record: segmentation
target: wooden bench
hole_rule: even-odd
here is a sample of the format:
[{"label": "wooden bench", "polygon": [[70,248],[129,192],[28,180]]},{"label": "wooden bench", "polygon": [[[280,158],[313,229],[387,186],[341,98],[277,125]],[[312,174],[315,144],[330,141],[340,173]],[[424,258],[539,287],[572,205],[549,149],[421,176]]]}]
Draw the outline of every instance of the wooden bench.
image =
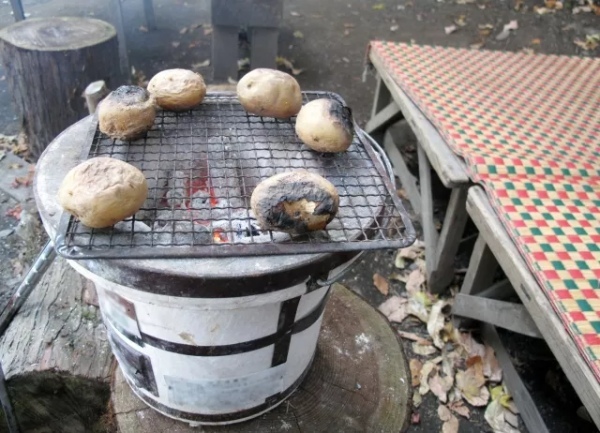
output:
[{"label": "wooden bench", "polygon": [[[377,82],[371,118],[364,129],[377,139],[383,137],[383,145],[416,213],[421,219],[426,247],[428,253],[426,258],[428,286],[432,292],[439,293],[449,285],[454,277],[454,261],[468,217],[465,208],[466,193],[470,182],[463,159],[456,155],[425,116],[396,83],[379,58],[371,53],[369,58],[377,74]],[[401,144],[396,142],[389,127],[402,118],[407,120],[418,140],[419,179],[415,178],[410,172],[397,147]],[[432,190],[431,168],[436,172],[444,186],[452,191],[440,233],[435,226]]]},{"label": "wooden bench", "polygon": [[[495,350],[503,371],[505,381],[520,411],[524,421],[530,431],[543,433],[548,431],[533,401],[501,343],[495,327],[499,327],[530,336],[542,338],[546,341],[595,423],[600,428],[600,383],[594,375],[589,365],[581,356],[576,344],[557,315],[553,313],[554,309],[543,290],[538,283],[494,210],[483,188],[475,186],[470,188],[467,197],[467,210],[480,232],[463,285],[454,302],[452,311],[454,315],[483,322],[483,337]],[[493,284],[494,275],[499,264],[509,280]],[[505,302],[506,297],[516,292],[522,303]]]},{"label": "wooden bench", "polygon": [[[440,249],[445,231],[458,240],[469,214],[480,231],[462,288],[453,305],[454,316],[482,321],[483,337],[496,349],[508,385],[530,431],[541,432],[548,431],[501,343],[495,327],[545,339],[596,424],[600,426],[600,182],[598,123],[600,119],[600,60],[596,59],[421,46],[373,40],[369,57],[380,77],[372,118],[366,130],[380,133],[404,114],[418,138],[420,191],[393,144],[386,146],[412,202],[421,212],[425,234],[430,290],[437,291],[443,286],[435,274],[454,260],[454,251],[448,244]],[[436,240],[431,214],[429,163],[446,186],[454,189],[441,235]],[[471,181],[483,185],[467,188],[468,182],[453,184],[448,173],[461,165]],[[494,282],[498,263],[507,275],[507,281]],[[451,211],[460,201],[467,197],[466,211]],[[515,291],[522,303],[505,302]],[[451,257],[441,257],[445,250]]]}]

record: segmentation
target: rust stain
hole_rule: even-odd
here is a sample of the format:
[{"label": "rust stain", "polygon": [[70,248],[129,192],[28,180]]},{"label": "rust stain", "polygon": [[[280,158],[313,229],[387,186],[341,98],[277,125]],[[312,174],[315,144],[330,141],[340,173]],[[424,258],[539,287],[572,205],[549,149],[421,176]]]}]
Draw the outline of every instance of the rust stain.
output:
[{"label": "rust stain", "polygon": [[197,345],[192,335],[186,332],[182,332],[178,334],[183,340],[193,345]]}]

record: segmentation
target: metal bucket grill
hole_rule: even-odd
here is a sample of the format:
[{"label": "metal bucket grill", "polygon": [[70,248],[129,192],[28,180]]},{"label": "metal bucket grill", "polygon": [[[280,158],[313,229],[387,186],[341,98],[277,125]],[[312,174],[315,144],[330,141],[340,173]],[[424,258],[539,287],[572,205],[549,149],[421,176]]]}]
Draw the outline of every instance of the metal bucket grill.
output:
[{"label": "metal bucket grill", "polygon": [[[383,165],[388,163],[382,151],[358,128],[351,146],[346,152],[337,154],[321,154],[308,149],[297,137],[294,130],[295,119],[283,120],[253,116],[245,112],[233,93],[208,94],[202,105],[191,111],[181,112],[159,111],[153,127],[143,139],[127,142],[111,139],[98,131],[96,122],[91,126],[89,151],[82,157],[108,156],[126,161],[141,169],[148,179],[149,195],[141,210],[131,218],[107,229],[89,229],[65,213],[62,218],[55,245],[59,254],[70,259],[105,258],[151,258],[240,256],[336,252],[405,247],[414,241],[414,230],[396,194],[395,187]],[[275,174],[295,169],[306,169],[324,176],[336,186],[340,197],[339,213],[325,230],[300,236],[261,230],[250,210],[249,201],[254,187],[261,181]],[[305,100],[327,97],[342,100],[338,95],[322,92],[305,92]]]}]

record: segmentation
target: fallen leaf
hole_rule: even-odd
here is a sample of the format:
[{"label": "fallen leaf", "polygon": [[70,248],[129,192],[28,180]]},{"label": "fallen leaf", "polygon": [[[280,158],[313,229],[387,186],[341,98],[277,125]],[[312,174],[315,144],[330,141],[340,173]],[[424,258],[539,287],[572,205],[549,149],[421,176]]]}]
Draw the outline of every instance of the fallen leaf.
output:
[{"label": "fallen leaf", "polygon": [[457,26],[462,27],[466,26],[467,22],[466,21],[466,17],[465,15],[461,15],[455,19],[454,18],[454,22]]},{"label": "fallen leaf", "polygon": [[533,39],[532,39],[530,43],[532,45],[540,45],[541,43],[541,39],[537,38]]},{"label": "fallen leaf", "polygon": [[395,257],[399,257],[413,261],[415,261],[419,258],[423,257],[425,249],[425,245],[423,241],[417,240],[410,246],[406,248],[399,249]]},{"label": "fallen leaf", "polygon": [[416,317],[424,323],[428,323],[429,315],[427,308],[425,304],[418,299],[423,297],[414,296],[409,299],[406,310],[408,314]]},{"label": "fallen leaf", "polygon": [[444,341],[442,339],[441,332],[444,328],[445,322],[445,317],[442,312],[443,308],[447,306],[447,301],[443,300],[438,301],[432,306],[427,323],[427,330],[429,334],[432,338],[435,346],[441,349],[444,345]]},{"label": "fallen leaf", "polygon": [[393,273],[389,275],[389,279],[399,281],[406,284],[406,283],[408,280],[408,276],[404,274],[394,273]]},{"label": "fallen leaf", "polygon": [[437,370],[436,364],[431,360],[426,362],[422,365],[419,381],[420,379],[419,393],[424,396],[430,390],[429,385],[429,378],[432,373]]},{"label": "fallen leaf", "polygon": [[349,63],[350,62],[349,58],[345,57],[342,57],[342,59],[345,63]]},{"label": "fallen leaf", "polygon": [[449,408],[444,405],[440,404],[438,407],[437,412],[439,419],[444,422],[449,420],[453,416]]},{"label": "fallen leaf", "polygon": [[411,386],[416,387],[420,385],[420,376],[423,365],[418,359],[412,358],[409,363],[409,367],[411,372]]},{"label": "fallen leaf", "polygon": [[415,354],[423,356],[430,356],[437,352],[437,350],[434,346],[430,344],[428,345],[420,344],[416,342],[412,344],[412,349]]},{"label": "fallen leaf", "polygon": [[346,36],[350,35],[350,29],[345,29],[344,32],[344,36]]},{"label": "fallen leaf", "polygon": [[583,13],[592,12],[592,10],[591,6],[577,6],[572,9],[572,14],[576,14]]},{"label": "fallen leaf", "polygon": [[432,343],[428,340],[414,333],[407,332],[399,330],[398,333],[402,338],[416,342],[420,344],[421,345],[429,345],[429,347]]},{"label": "fallen leaf", "polygon": [[18,204],[12,208],[8,209],[5,214],[5,216],[8,216],[18,220],[20,220],[21,216],[22,208],[20,204]]},{"label": "fallen leaf", "polygon": [[232,77],[228,77],[228,80],[227,80],[229,84],[235,85],[237,84],[237,80],[233,79]]},{"label": "fallen leaf", "polygon": [[515,0],[514,4],[514,8],[516,11],[520,11],[523,8],[524,0]]},{"label": "fallen leaf", "polygon": [[170,44],[175,48],[178,48],[180,46],[180,42],[178,41],[174,41]]},{"label": "fallen leaf", "polygon": [[148,28],[142,25],[143,26],[141,26],[137,29],[141,32],[148,32]]},{"label": "fallen leaf", "polygon": [[294,32],[293,35],[296,38],[300,38],[298,39],[304,38],[304,34],[300,31],[298,30]]},{"label": "fallen leaf", "polygon": [[279,66],[283,66],[291,71],[293,75],[297,75],[301,74],[304,70],[305,69],[299,69],[294,66],[293,62],[286,58],[279,55],[276,59],[276,64]]},{"label": "fallen leaf", "polygon": [[412,399],[412,403],[414,408],[418,408],[421,405],[422,401],[422,397],[419,393],[418,390],[414,390]]},{"label": "fallen leaf", "polygon": [[190,25],[190,30],[194,30],[202,26],[202,24],[201,23],[198,23]]},{"label": "fallen leaf", "polygon": [[212,34],[213,30],[213,29],[212,25],[206,24],[204,24],[203,27],[203,34],[206,36]]},{"label": "fallen leaf", "polygon": [[444,30],[447,35],[452,33],[456,31],[457,30],[457,26],[453,25],[449,26],[444,27]]},{"label": "fallen leaf", "polygon": [[355,24],[351,23],[344,23],[344,27],[347,28],[354,28],[355,26]]},{"label": "fallen leaf", "polygon": [[518,21],[516,20],[512,20],[507,24],[505,24],[501,33],[500,33],[496,36],[496,40],[503,40],[507,39],[510,35],[510,32],[518,29]]},{"label": "fallen leaf", "polygon": [[398,30],[399,29],[399,25],[393,25],[390,27],[390,31],[394,32]]},{"label": "fallen leaf", "polygon": [[585,42],[579,39],[577,39],[573,43],[583,49],[585,51],[589,51],[594,50],[599,46],[600,42],[600,32],[599,34],[588,35],[587,34]]},{"label": "fallen leaf", "polygon": [[459,425],[459,420],[453,415],[451,415],[451,418],[442,425],[442,433],[458,433]]},{"label": "fallen leaf", "polygon": [[461,5],[475,3],[475,0],[456,0],[456,4],[463,4]]},{"label": "fallen leaf", "polygon": [[563,4],[561,1],[555,0],[545,0],[545,6],[550,9],[559,10],[563,9]]},{"label": "fallen leaf", "polygon": [[182,35],[187,33],[189,29],[187,28],[189,27],[184,27],[180,29],[179,33],[182,34]]},{"label": "fallen leaf", "polygon": [[202,62],[191,64],[192,69],[196,69],[200,68],[207,67],[210,65],[210,59],[208,59]]},{"label": "fallen leaf", "polygon": [[534,6],[534,12],[538,14],[539,15],[543,15],[551,13],[554,13],[555,11],[554,9],[550,9],[546,7],[544,7]]},{"label": "fallen leaf", "polygon": [[406,263],[403,257],[401,257],[399,253],[397,253],[395,259],[394,264],[396,268],[403,269],[406,267]]},{"label": "fallen leaf", "polygon": [[415,412],[411,414],[411,423],[414,424],[419,424],[420,422],[420,414],[416,412]]},{"label": "fallen leaf", "polygon": [[483,370],[484,376],[488,378],[492,382],[500,382],[502,379],[502,370],[495,355],[494,349],[489,346],[485,346],[485,353],[483,359]]},{"label": "fallen leaf", "polygon": [[11,163],[8,168],[11,169],[20,169],[22,166],[22,164],[18,163]]},{"label": "fallen leaf", "polygon": [[421,291],[421,289],[426,280],[425,276],[423,272],[420,268],[416,268],[409,275],[406,282],[406,291],[411,295]]},{"label": "fallen leaf", "polygon": [[495,27],[491,24],[488,23],[484,24],[479,24],[478,27],[479,30],[489,29],[493,29]]},{"label": "fallen leaf", "polygon": [[381,10],[385,9],[385,4],[383,3],[378,3],[372,6],[373,11],[374,10]]},{"label": "fallen leaf", "polygon": [[484,414],[485,419],[495,432],[493,433],[519,433],[518,429],[512,427],[507,421],[506,416],[507,412],[510,413],[507,409],[500,404],[497,400],[493,400],[487,407]]},{"label": "fallen leaf", "polygon": [[479,356],[483,359],[485,356],[485,345],[481,344],[474,340],[471,333],[460,333],[460,338],[459,343],[466,353],[468,358],[474,357],[475,356]]},{"label": "fallen leaf", "polygon": [[297,17],[301,16],[301,14],[295,11],[291,11],[290,14],[292,16]]},{"label": "fallen leaf", "polygon": [[488,390],[485,386],[485,378],[483,374],[483,368],[481,358],[475,357],[478,358],[478,362],[475,362],[464,371],[458,370],[455,377],[456,386],[466,400],[473,406],[485,406],[489,399],[490,395]]},{"label": "fallen leaf", "polygon": [[387,296],[389,292],[389,283],[384,277],[377,273],[376,272],[373,276],[373,283],[377,290],[385,296]]},{"label": "fallen leaf", "polygon": [[18,277],[22,275],[24,270],[24,266],[22,262],[18,259],[12,259],[11,262],[12,269],[12,273],[14,277]]},{"label": "fallen leaf", "polygon": [[477,50],[483,47],[484,43],[474,43],[476,44],[471,44],[470,47],[472,49]]},{"label": "fallen leaf", "polygon": [[438,399],[440,402],[445,403],[447,402],[447,395],[448,391],[452,388],[453,384],[453,378],[446,376],[442,377],[437,373],[431,377],[428,384],[431,391]]},{"label": "fallen leaf", "polygon": [[393,296],[380,305],[378,309],[383,314],[392,322],[401,323],[405,319],[408,314],[406,310],[407,299],[397,296]]},{"label": "fallen leaf", "polygon": [[467,419],[470,419],[470,411],[468,407],[464,405],[465,404],[461,401],[457,401],[455,402],[451,402],[448,406],[452,411],[463,417]]}]

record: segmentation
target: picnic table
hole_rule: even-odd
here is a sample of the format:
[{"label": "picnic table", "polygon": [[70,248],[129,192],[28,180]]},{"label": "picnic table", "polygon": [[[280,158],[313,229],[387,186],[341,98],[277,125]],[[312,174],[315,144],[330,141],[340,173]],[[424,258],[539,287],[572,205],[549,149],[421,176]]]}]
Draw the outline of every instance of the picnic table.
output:
[{"label": "picnic table", "polygon": [[[449,207],[452,211],[443,222],[442,233],[462,232],[466,215],[470,216],[479,232],[461,290],[453,304],[453,316],[481,321],[483,337],[496,351],[507,384],[530,431],[548,432],[544,422],[500,341],[495,327],[545,339],[596,425],[600,424],[600,59],[508,53],[420,46],[376,41],[370,44],[369,58],[381,80],[378,85],[373,116],[366,129],[377,132],[398,120],[398,108],[412,126],[418,139],[420,189],[408,176],[404,162],[394,155],[395,142],[386,147],[412,202],[414,196],[423,221],[429,276],[441,271],[452,272],[446,264],[455,257],[441,259],[435,240],[429,195],[428,162],[446,186],[453,189]],[[468,178],[461,184],[453,184],[448,173],[460,166]],[[497,266],[505,272],[506,280],[495,281]],[[433,277],[430,289],[436,291],[444,287]],[[521,303],[505,301],[515,292]],[[385,99],[388,91],[396,106]],[[452,198],[462,199],[459,207]]]}]

